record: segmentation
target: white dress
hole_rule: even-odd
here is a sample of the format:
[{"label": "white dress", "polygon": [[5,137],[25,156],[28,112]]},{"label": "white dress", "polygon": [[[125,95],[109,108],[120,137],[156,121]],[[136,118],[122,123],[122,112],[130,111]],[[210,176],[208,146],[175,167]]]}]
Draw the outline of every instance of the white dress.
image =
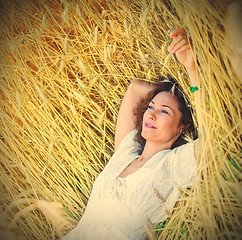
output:
[{"label": "white dress", "polygon": [[[61,240],[138,240],[147,238],[143,227],[146,222],[147,217],[154,223],[158,223],[164,220],[168,217],[167,212],[171,212],[179,196],[180,191],[178,187],[186,188],[192,186],[196,172],[197,165],[194,156],[193,146],[194,142],[188,143],[172,150],[164,150],[159,152],[146,162],[140,169],[124,178],[118,177],[123,170],[136,158],[140,155],[136,152],[139,148],[138,144],[134,139],[137,130],[133,130],[123,139],[118,148],[104,169],[100,174],[95,181],[91,195],[86,208],[85,212],[77,226]],[[158,197],[154,190],[158,191],[162,198]]]}]

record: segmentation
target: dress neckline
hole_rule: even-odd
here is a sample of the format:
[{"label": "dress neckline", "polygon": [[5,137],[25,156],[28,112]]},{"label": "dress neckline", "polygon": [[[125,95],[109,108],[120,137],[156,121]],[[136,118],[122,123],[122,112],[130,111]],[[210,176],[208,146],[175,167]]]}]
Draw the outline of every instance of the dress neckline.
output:
[{"label": "dress neckline", "polygon": [[133,161],[137,158],[141,156],[138,154],[136,154],[135,157],[130,158],[130,160],[119,169],[118,174],[117,174],[115,179],[120,179],[118,178],[123,179],[125,179],[130,175],[138,171],[140,168],[132,173],[129,174],[125,177],[120,177],[121,174],[132,162]]},{"label": "dress neckline", "polygon": [[154,158],[155,160],[155,156],[159,155],[159,154],[171,151],[171,149],[164,149],[166,150],[162,150],[154,155],[147,161],[146,160],[146,164],[145,162],[144,165],[140,167],[140,168],[124,177],[120,177],[120,175],[132,162],[133,161],[137,158],[141,156],[140,154],[136,154],[136,156],[131,158],[130,159],[124,166],[124,168],[123,166],[119,172],[118,170],[118,175],[115,176],[118,176],[114,179],[127,179],[130,175],[134,175],[136,173],[140,171],[149,165],[153,160]]}]

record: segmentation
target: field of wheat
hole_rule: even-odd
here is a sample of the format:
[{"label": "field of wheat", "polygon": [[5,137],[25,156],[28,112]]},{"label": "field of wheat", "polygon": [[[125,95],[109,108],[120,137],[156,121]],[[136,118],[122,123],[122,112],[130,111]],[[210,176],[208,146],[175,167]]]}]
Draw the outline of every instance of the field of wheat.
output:
[{"label": "field of wheat", "polygon": [[0,239],[58,239],[75,226],[82,215],[89,197],[94,180],[107,163],[113,152],[114,127],[121,99],[129,83],[134,77],[150,81],[158,75],[171,76],[177,79],[193,104],[193,97],[189,90],[188,77],[183,68],[167,50],[171,40],[168,33],[178,27],[185,27],[193,44],[201,86],[202,105],[194,118],[199,127],[200,147],[200,155],[199,176],[194,189],[183,193],[170,218],[156,230],[147,222],[146,228],[150,239],[239,239],[241,232],[242,200],[241,183],[241,82],[242,74],[240,65],[241,61],[241,5],[221,0],[136,0],[22,0],[0,2],[1,15],[0,21],[0,175],[1,196],[0,201]]}]

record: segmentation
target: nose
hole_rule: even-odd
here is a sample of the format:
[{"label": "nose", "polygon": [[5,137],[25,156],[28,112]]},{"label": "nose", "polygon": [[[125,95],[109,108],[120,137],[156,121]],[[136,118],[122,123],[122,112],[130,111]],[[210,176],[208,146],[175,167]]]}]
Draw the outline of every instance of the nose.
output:
[{"label": "nose", "polygon": [[156,119],[156,115],[155,111],[153,111],[149,113],[150,120],[151,119],[155,121]]}]

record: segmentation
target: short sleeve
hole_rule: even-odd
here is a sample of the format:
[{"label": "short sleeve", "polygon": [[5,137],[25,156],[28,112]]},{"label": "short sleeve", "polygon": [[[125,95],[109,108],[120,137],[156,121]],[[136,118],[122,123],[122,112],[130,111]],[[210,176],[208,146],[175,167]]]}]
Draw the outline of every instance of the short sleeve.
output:
[{"label": "short sleeve", "polygon": [[123,138],[123,139],[120,143],[118,147],[110,160],[110,162],[114,162],[118,159],[123,159],[121,158],[127,155],[128,156],[137,155],[137,153],[140,147],[137,141],[135,141],[135,136],[138,130],[134,129]]},{"label": "short sleeve", "polygon": [[172,169],[173,181],[181,187],[188,188],[186,187],[191,187],[197,174],[197,162],[194,155],[194,142],[189,142],[177,148],[172,151],[173,156],[171,157],[173,158],[172,165]]}]

